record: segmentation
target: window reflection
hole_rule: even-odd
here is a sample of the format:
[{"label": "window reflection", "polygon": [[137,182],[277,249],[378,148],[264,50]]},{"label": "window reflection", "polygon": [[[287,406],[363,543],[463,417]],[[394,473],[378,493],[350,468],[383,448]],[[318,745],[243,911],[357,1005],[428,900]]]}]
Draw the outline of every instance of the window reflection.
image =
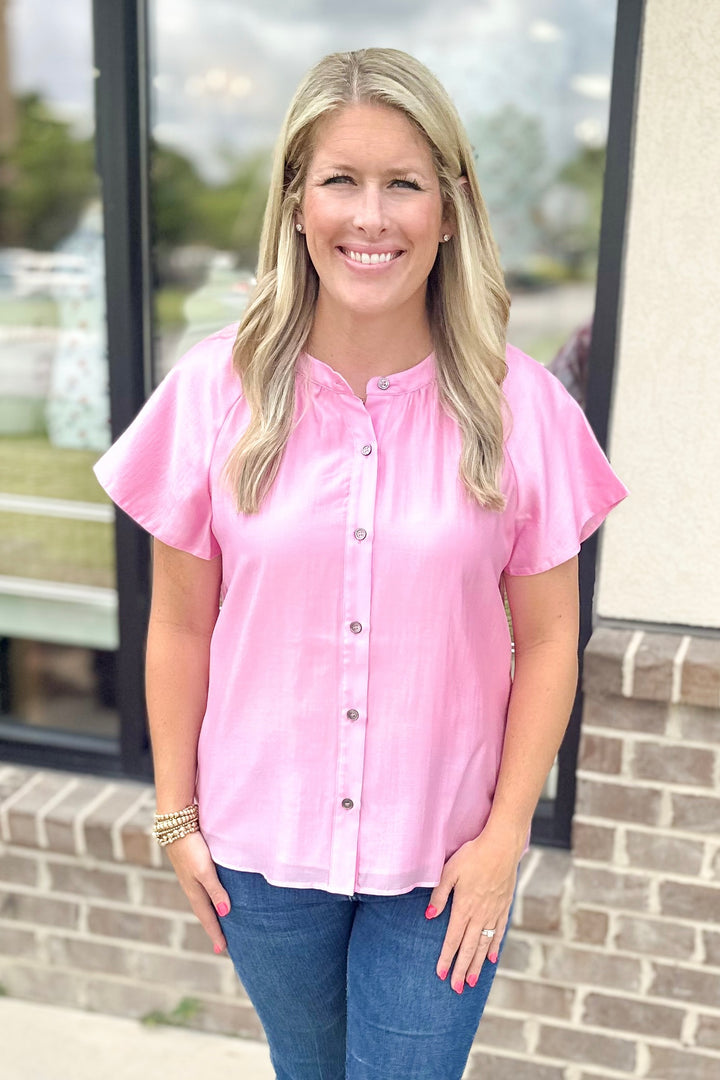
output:
[{"label": "window reflection", "polygon": [[102,213],[99,182],[94,169],[94,82],[92,56],[92,6],[89,0],[0,0],[0,638],[3,643],[3,713],[6,720],[94,734],[117,735],[112,670],[117,631],[112,507],[92,476],[91,466],[110,441]]},{"label": "window reflection", "polygon": [[201,5],[173,0],[153,0],[150,11],[153,46],[152,84],[153,188],[157,227],[157,380],[190,344],[240,316],[253,274],[271,152],[289,99],[306,69],[327,52],[379,44],[411,51],[434,71],[451,93],[469,133],[513,301],[509,338],[542,362],[549,363],[572,334],[590,321],[593,308],[615,13],[614,0],[579,6],[572,0],[505,0],[501,3],[462,2],[449,6],[434,0],[372,0],[360,7],[345,0],[273,0],[269,3],[209,0]]}]

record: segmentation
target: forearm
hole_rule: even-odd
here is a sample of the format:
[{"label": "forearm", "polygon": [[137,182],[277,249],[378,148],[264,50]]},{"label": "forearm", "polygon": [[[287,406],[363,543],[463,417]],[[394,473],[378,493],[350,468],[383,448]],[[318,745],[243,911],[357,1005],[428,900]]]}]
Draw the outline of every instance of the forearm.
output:
[{"label": "forearm", "polygon": [[180,809],[193,801],[195,794],[198,739],[207,700],[210,638],[206,636],[150,618],[146,659],[146,694],[153,759],[158,814]]},{"label": "forearm", "polygon": [[502,759],[491,812],[485,828],[516,848],[520,857],[534,812],[566,729],[576,691],[578,672],[576,644],[572,639],[540,643],[516,655],[515,673],[509,703]]}]

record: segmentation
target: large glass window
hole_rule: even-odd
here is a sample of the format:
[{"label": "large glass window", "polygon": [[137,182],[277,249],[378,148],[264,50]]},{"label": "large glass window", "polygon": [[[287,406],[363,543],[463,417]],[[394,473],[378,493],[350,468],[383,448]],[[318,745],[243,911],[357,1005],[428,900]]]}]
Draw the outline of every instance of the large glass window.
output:
[{"label": "large glass window", "polygon": [[0,0],[0,639],[0,675],[3,721],[89,735],[118,736],[114,681],[117,628],[112,507],[95,481],[90,467],[110,442],[102,211],[99,181],[95,173],[92,14],[91,0]]}]

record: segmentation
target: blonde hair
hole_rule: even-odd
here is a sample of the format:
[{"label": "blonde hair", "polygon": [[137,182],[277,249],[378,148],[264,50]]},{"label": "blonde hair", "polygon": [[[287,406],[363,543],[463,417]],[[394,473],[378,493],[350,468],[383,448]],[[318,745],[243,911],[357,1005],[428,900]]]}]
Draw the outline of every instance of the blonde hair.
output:
[{"label": "blonde hair", "polygon": [[354,103],[377,103],[400,110],[426,139],[433,159],[447,216],[456,226],[452,242],[441,244],[427,284],[427,308],[435,353],[439,400],[443,408],[456,418],[463,436],[459,472],[468,494],[489,510],[502,510],[506,504],[499,485],[503,462],[505,347],[510,302],[474,166],[471,147],[453,103],[439,81],[423,64],[402,51],[380,47],[327,55],[309,71],[298,88],[287,113],[276,148],[261,236],[256,288],[239,326],[233,350],[233,362],[250,410],[250,423],[227,459],[224,476],[235,492],[238,511],[255,514],[274,480],[291,430],[294,410],[296,363],[310,333],[319,283],[303,237],[294,228],[294,214],[299,211],[317,122],[331,112]]}]

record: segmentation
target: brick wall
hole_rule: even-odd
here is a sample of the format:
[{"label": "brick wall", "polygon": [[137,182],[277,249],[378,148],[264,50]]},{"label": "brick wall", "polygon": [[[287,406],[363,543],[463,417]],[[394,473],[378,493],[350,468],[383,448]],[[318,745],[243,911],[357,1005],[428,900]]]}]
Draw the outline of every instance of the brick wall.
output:
[{"label": "brick wall", "polygon": [[[572,852],[533,848],[524,859],[515,921],[467,1071],[469,1080],[590,1080],[631,1076],[657,1080],[713,1080],[720,1075],[720,650],[719,640],[600,628],[595,632],[585,656],[585,707]],[[149,836],[155,800],[151,786],[0,764],[0,986],[11,995],[135,1017],[158,1011],[168,1015],[187,997],[197,1004],[184,1014],[184,1022],[203,1029],[263,1039],[263,1032],[226,956],[216,957],[189,909],[164,853]]]}]

